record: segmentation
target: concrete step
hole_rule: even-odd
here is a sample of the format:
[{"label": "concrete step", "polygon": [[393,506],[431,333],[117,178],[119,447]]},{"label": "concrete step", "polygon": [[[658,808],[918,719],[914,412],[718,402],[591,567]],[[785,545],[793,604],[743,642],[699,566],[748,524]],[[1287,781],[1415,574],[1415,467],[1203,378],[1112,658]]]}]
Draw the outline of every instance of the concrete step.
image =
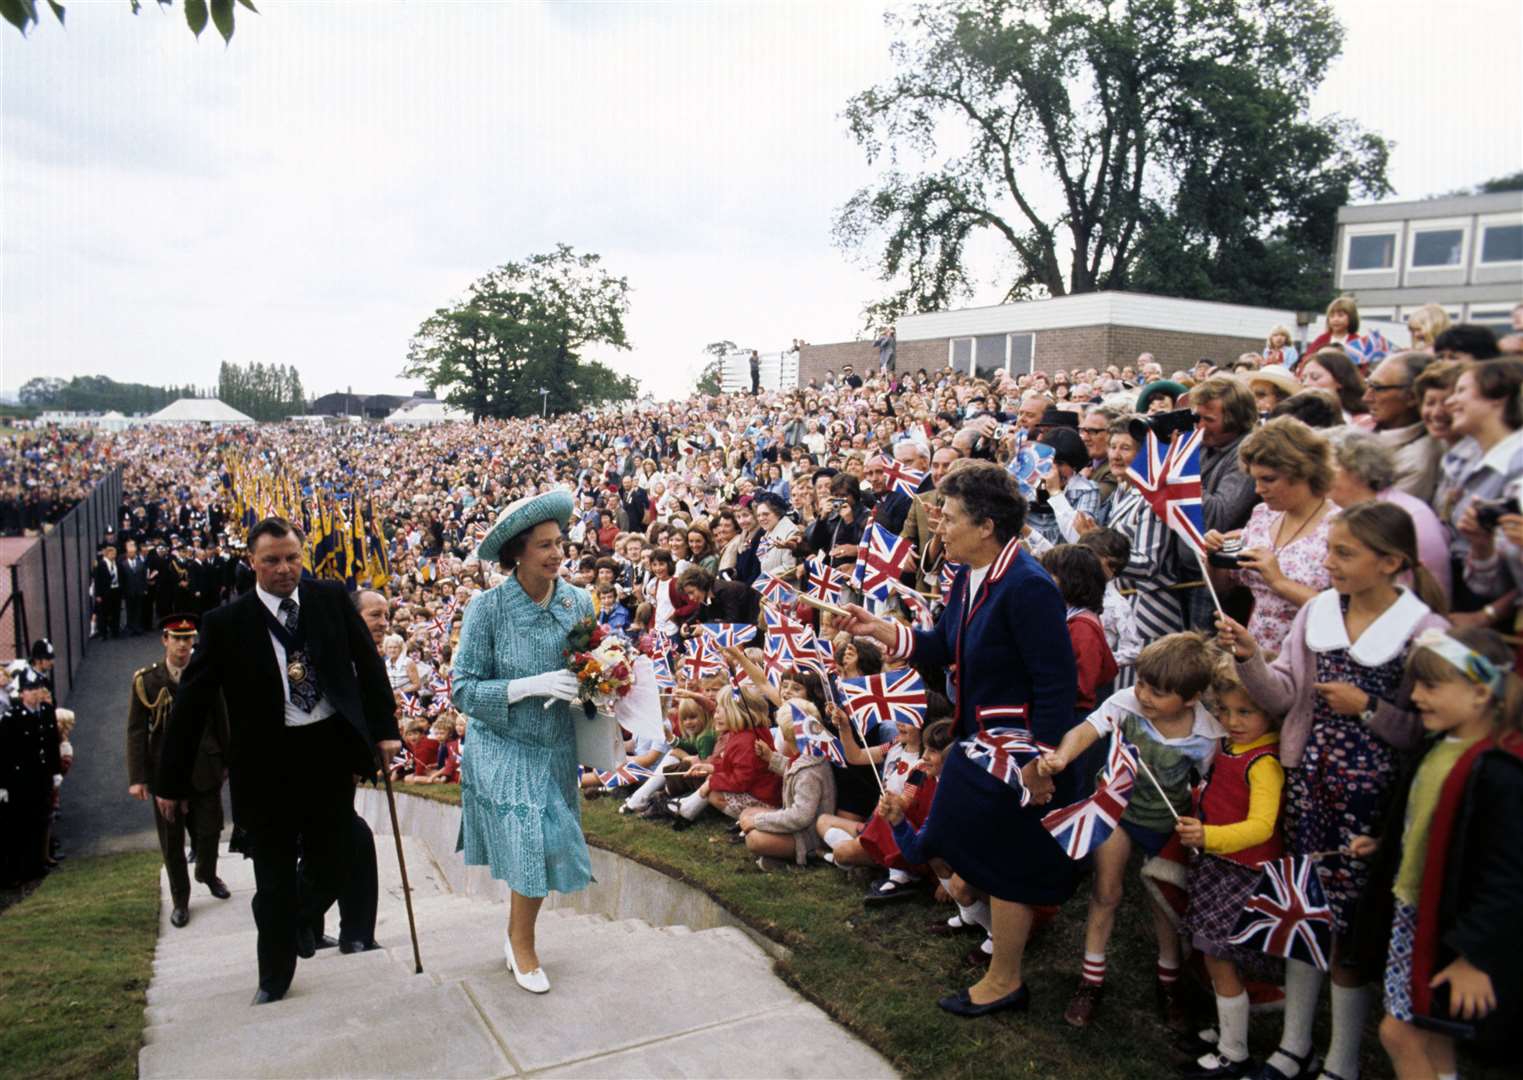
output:
[{"label": "concrete step", "polygon": [[215,1022],[160,1032],[139,1053],[139,1076],[147,1078],[226,1078],[285,1077],[368,1078],[380,1076],[411,1077],[500,1077],[514,1074],[514,1068],[461,985],[437,986],[420,979],[415,987],[379,998],[361,992],[351,994],[332,1008],[313,1008],[314,999],[296,995],[280,1003],[226,1010]]},{"label": "concrete step", "polygon": [[[147,1022],[154,1026],[197,1021],[248,1003],[257,988],[257,965],[245,962],[240,976],[221,973],[165,979],[155,978],[148,992],[149,1003],[145,1011]],[[345,956],[325,949],[310,961],[299,961],[290,992],[293,996],[336,1001],[352,990],[378,989],[385,984],[401,984],[413,978],[383,950]]]}]

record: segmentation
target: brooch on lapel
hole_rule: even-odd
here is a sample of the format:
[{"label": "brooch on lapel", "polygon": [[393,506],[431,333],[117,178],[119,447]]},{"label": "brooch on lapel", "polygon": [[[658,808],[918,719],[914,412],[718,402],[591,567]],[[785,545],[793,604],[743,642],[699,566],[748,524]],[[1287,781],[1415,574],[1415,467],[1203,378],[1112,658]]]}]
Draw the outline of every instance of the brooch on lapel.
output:
[{"label": "brooch on lapel", "polygon": [[562,604],[563,609],[570,610],[572,607],[572,601],[569,597],[564,599],[563,597]]}]

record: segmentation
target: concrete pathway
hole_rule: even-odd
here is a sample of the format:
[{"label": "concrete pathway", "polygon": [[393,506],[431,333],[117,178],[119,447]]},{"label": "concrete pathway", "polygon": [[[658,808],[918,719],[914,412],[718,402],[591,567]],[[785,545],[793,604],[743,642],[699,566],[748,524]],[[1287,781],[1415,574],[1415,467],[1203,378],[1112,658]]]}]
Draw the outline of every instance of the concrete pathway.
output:
[{"label": "concrete pathway", "polygon": [[188,928],[170,928],[168,880],[161,880],[161,925],[139,1065],[142,1080],[175,1077],[881,1077],[895,1075],[888,1063],[774,976],[771,958],[735,926],[695,930],[546,907],[540,919],[538,948],[554,989],[540,997],[517,988],[501,952],[506,911],[502,903],[456,894],[424,841],[404,839],[426,974],[415,975],[392,838],[377,835],[382,895],[376,934],[384,950],[348,956],[327,949],[300,965],[286,1000],[256,1008],[248,1005],[255,988],[252,864],[235,855],[224,860],[221,871],[234,896],[219,902],[196,885]]}]

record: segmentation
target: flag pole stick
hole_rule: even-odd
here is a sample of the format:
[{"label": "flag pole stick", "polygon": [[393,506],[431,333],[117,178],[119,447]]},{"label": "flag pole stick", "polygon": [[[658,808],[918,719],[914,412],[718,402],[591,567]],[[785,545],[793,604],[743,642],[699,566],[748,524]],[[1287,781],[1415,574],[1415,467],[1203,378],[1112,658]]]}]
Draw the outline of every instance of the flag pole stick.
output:
[{"label": "flag pole stick", "polygon": [[1218,614],[1225,618],[1225,614],[1218,596],[1211,581],[1209,568],[1204,556],[1199,549],[1191,545],[1194,551],[1203,576],[1203,580]]},{"label": "flag pole stick", "polygon": [[1162,798],[1166,807],[1177,823],[1182,819],[1174,809],[1171,801],[1139,752],[1135,758],[1139,767],[1149,779]]}]

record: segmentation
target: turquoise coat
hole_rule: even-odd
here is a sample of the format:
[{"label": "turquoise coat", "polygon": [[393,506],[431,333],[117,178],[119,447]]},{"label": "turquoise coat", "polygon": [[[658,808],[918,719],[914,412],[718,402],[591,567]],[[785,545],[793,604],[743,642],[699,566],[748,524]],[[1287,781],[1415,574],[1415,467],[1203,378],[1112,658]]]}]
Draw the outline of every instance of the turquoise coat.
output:
[{"label": "turquoise coat", "polygon": [[559,580],[547,610],[529,598],[513,574],[505,582],[479,595],[468,606],[453,666],[452,703],[470,719],[461,777],[462,822],[457,846],[467,865],[485,865],[516,892],[531,897],[582,890],[591,882],[590,856],[581,829],[574,721],[581,713],[564,702],[531,697],[509,706],[507,681],[563,668],[568,634],[578,620],[593,616],[593,604],[588,592]]}]

